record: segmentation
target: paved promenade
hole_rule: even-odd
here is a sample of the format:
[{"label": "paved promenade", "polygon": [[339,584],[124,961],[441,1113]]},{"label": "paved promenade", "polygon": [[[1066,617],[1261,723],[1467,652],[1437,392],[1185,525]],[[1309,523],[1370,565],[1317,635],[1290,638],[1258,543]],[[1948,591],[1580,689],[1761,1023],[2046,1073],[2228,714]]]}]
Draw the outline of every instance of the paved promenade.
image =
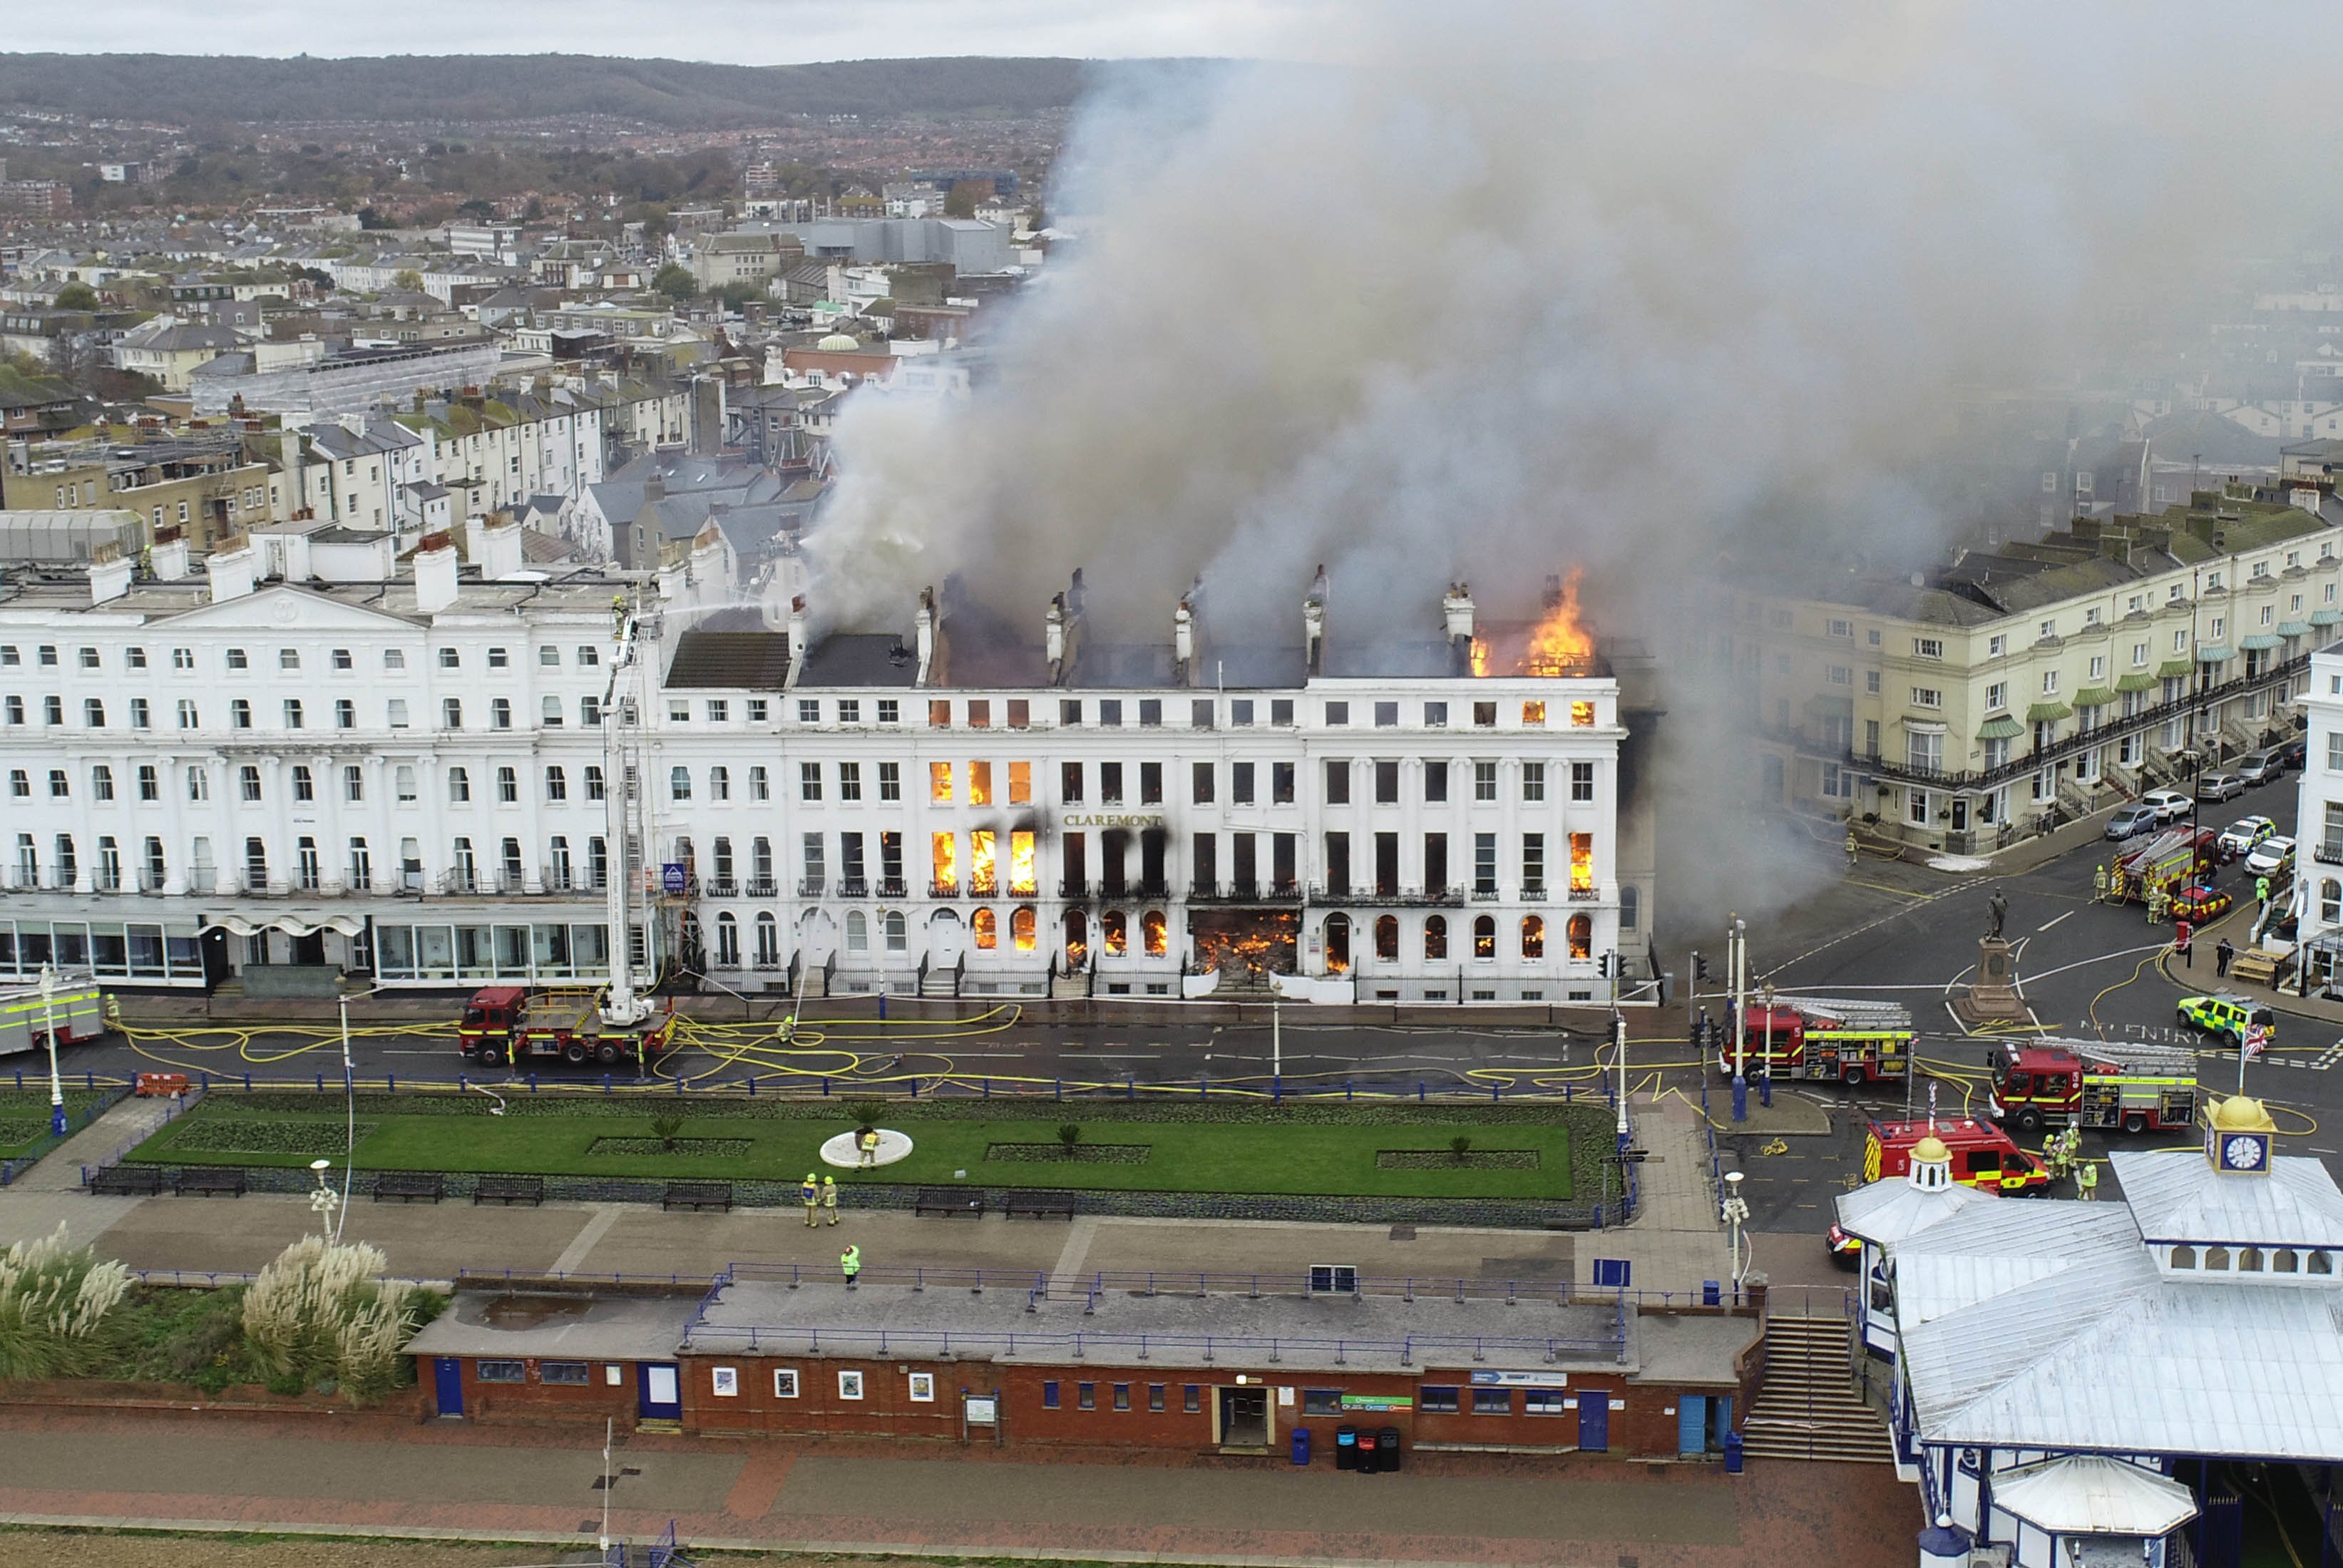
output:
[{"label": "paved promenade", "polygon": [[[1911,1561],[1917,1504],[1886,1467],[1755,1463],[1740,1478],[1711,1467],[1412,1455],[1403,1474],[1366,1476],[1214,1458],[1102,1463],[1001,1459],[985,1449],[905,1452],[857,1443],[739,1442],[637,1435],[616,1454],[621,1475],[611,1495],[613,1532],[641,1542],[675,1522],[683,1541],[712,1548],[1223,1563],[1537,1563],[1578,1568],[1762,1568],[1815,1561],[1841,1568],[1900,1568]],[[411,1425],[363,1415],[298,1420],[55,1414],[0,1409],[0,1442],[13,1456],[0,1484],[0,1522],[470,1538],[592,1545],[601,1507],[598,1434]]]}]

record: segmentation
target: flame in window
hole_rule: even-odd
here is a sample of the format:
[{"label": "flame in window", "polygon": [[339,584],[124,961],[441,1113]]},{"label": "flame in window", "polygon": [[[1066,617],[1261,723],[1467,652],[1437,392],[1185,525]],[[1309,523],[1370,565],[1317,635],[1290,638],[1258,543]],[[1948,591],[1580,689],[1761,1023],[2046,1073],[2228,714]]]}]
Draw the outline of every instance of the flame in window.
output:
[{"label": "flame in window", "polygon": [[958,883],[955,833],[948,832],[936,832],[932,836],[932,880],[940,890],[957,892]]},{"label": "flame in window", "polygon": [[953,798],[952,766],[950,762],[939,761],[930,763],[930,799],[933,803],[950,803]]},{"label": "flame in window", "polygon": [[968,770],[968,799],[970,805],[989,805],[991,800],[991,764],[988,761],[970,761]]},{"label": "flame in window", "polygon": [[1592,833],[1574,832],[1570,835],[1570,889],[1574,893],[1591,892],[1594,885],[1593,860]]},{"label": "flame in window", "polygon": [[970,887],[972,896],[991,896],[997,890],[995,862],[995,833],[987,829],[975,829],[970,834]]},{"label": "flame in window", "polygon": [[1012,830],[1011,837],[1010,891],[1015,896],[1032,896],[1036,890],[1036,834],[1031,830]]}]

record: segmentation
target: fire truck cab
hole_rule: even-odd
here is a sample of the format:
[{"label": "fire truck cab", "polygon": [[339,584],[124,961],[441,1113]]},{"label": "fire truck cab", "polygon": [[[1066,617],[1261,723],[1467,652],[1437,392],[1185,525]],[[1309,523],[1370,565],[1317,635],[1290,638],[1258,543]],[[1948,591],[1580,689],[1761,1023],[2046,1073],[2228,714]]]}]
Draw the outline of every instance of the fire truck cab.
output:
[{"label": "fire truck cab", "polygon": [[518,987],[488,987],[478,990],[467,1005],[458,1030],[460,1055],[483,1066],[539,1067],[558,1062],[570,1066],[625,1066],[646,1071],[669,1042],[673,1017],[671,1001],[664,1011],[653,1012],[640,1028],[620,1029],[604,1024],[596,993],[530,994]]},{"label": "fire truck cab", "polygon": [[1747,1076],[1836,1081],[1850,1085],[1903,1080],[1907,1075],[1914,1029],[1908,1010],[1895,1003],[1776,995],[1771,1005],[1747,1006],[1743,1018],[1743,1039],[1738,1057],[1729,1030],[1719,1031],[1719,1074],[1730,1079],[1741,1062]]},{"label": "fire truck cab", "polygon": [[1984,1191],[2006,1194],[2041,1194],[2049,1183],[2048,1171],[2039,1158],[2019,1148],[2007,1133],[1990,1121],[1972,1118],[1941,1119],[1904,1121],[1873,1121],[1868,1126],[1863,1171],[1865,1182],[1909,1173],[1913,1146],[1932,1133],[1950,1150],[1952,1181]]},{"label": "fire truck cab", "polygon": [[2025,1133],[2068,1124],[2129,1132],[2186,1131],[2193,1126],[2197,1105],[2195,1051],[2181,1048],[2137,1044],[2115,1044],[2046,1038],[2034,1041],[2004,1040],[1988,1063],[1993,1072],[1987,1105],[1991,1115],[2012,1121]]}]

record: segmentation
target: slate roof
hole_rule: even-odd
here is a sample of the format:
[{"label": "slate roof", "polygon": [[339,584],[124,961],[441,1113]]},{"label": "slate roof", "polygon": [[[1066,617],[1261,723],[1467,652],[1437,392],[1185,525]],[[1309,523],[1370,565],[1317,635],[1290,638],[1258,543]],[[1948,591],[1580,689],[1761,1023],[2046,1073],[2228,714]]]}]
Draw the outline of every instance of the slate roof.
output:
[{"label": "slate roof", "polygon": [[694,629],[679,634],[664,684],[668,689],[723,689],[779,690],[785,684],[789,671],[788,636],[770,632],[724,632]]},{"label": "slate roof", "polygon": [[2225,1177],[2194,1151],[2116,1151],[2109,1157],[2131,1212],[2146,1241],[2343,1249],[2343,1194],[2319,1161],[2297,1157],[2274,1159],[2267,1177]]}]

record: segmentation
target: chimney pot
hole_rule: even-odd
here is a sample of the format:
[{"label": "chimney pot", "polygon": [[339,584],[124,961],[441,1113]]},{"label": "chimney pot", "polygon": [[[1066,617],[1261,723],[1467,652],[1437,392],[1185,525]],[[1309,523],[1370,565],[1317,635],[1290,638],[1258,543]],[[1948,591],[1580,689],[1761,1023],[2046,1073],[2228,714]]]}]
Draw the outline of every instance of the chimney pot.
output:
[{"label": "chimney pot", "polygon": [[254,557],[248,545],[239,540],[233,548],[216,551],[206,558],[206,566],[212,603],[221,603],[249,596],[254,590],[256,577]]},{"label": "chimney pot", "polygon": [[458,599],[458,566],[457,552],[448,535],[441,531],[426,537],[413,559],[417,613],[436,615],[451,608]]}]

